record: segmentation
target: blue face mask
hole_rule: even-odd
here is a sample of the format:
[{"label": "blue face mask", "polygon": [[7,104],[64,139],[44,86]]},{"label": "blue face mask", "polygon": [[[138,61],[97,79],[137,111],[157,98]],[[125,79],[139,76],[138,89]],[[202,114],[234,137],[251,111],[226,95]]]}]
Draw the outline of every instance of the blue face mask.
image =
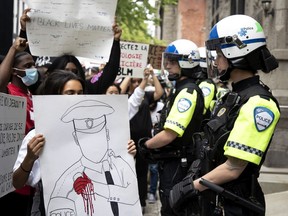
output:
[{"label": "blue face mask", "polygon": [[[26,76],[22,77],[18,75],[17,75],[22,81],[26,86],[30,86],[36,83],[38,79],[38,72],[36,68],[27,68],[29,69],[25,69],[25,75]],[[18,68],[14,68],[17,70],[21,71],[23,70],[16,69]]]}]

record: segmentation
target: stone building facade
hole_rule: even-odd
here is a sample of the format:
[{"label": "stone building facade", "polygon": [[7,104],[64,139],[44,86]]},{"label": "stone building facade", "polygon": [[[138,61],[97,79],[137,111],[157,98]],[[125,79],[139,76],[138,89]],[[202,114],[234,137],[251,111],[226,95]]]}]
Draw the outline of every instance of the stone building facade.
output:
[{"label": "stone building facade", "polygon": [[[162,24],[161,29],[156,30],[156,34],[159,38],[164,40],[168,43],[180,38],[185,39],[191,40],[199,46],[204,46],[206,37],[206,18],[205,20],[206,14],[206,0],[179,0],[177,5],[172,5],[166,6],[163,10],[163,14],[161,18],[162,20]],[[159,35],[161,31],[161,36]]]},{"label": "stone building facade", "polygon": [[212,0],[208,1],[204,0],[179,0],[177,5],[165,7],[162,17],[162,38],[168,42],[181,38],[189,39],[193,41],[199,46],[203,46],[209,32],[212,26],[221,19],[232,14],[244,14],[254,17],[262,26],[265,33],[269,49],[279,62],[279,67],[271,73],[267,74],[259,72],[262,81],[270,87],[273,93],[279,101],[281,109],[281,118],[276,131],[264,164],[269,167],[288,168],[288,84],[287,86],[288,78],[288,0],[274,0],[268,1],[266,13],[263,6],[264,0]]}]

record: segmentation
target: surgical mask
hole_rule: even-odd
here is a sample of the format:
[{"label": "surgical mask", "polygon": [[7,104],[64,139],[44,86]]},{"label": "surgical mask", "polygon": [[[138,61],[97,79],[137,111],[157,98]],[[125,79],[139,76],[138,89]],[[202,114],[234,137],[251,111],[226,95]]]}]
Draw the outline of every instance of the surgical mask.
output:
[{"label": "surgical mask", "polygon": [[[36,68],[27,68],[29,69],[25,69],[25,76],[23,77],[22,77],[18,75],[17,75],[22,81],[26,86],[30,86],[36,83],[38,79],[38,72]],[[24,70],[22,70],[15,68],[15,70],[24,71]]]}]

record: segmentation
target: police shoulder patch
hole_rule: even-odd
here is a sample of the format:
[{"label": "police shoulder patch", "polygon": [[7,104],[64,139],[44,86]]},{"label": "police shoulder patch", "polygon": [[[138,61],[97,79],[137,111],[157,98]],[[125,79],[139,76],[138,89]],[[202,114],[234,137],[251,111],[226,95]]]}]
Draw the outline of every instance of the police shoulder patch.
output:
[{"label": "police shoulder patch", "polygon": [[254,119],[255,125],[258,131],[260,132],[266,130],[272,123],[274,119],[274,113],[269,109],[265,107],[256,107],[254,110]]},{"label": "police shoulder patch", "polygon": [[180,113],[187,111],[192,105],[192,102],[186,98],[181,98],[178,102],[177,104],[177,108]]},{"label": "police shoulder patch", "polygon": [[210,88],[206,87],[202,87],[201,89],[204,96],[204,97],[209,96],[211,92]]}]

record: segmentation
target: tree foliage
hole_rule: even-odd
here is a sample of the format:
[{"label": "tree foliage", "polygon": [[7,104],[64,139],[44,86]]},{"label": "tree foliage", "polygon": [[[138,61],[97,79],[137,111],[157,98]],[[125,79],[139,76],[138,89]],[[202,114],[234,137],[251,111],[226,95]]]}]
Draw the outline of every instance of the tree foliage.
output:
[{"label": "tree foliage", "polygon": [[165,42],[153,37],[149,33],[147,20],[156,26],[160,24],[159,19],[158,12],[159,8],[163,7],[166,5],[177,4],[178,0],[155,0],[156,4],[156,8],[147,0],[118,0],[117,9],[116,11],[117,21],[121,26],[123,30],[122,36],[122,40],[144,43],[165,45]]}]

